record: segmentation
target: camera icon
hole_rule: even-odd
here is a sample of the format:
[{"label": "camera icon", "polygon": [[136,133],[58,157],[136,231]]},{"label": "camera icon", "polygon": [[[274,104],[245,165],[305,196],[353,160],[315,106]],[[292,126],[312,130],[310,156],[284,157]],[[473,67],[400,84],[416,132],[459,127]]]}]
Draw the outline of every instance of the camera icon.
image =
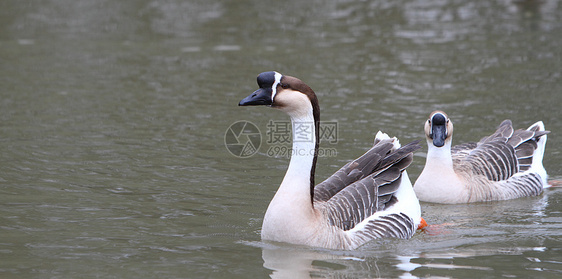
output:
[{"label": "camera icon", "polygon": [[253,123],[248,121],[242,120],[234,123],[229,126],[225,133],[224,139],[225,145],[227,149],[233,156],[241,158],[247,158],[252,156],[258,152],[261,145],[261,133],[258,127]]}]

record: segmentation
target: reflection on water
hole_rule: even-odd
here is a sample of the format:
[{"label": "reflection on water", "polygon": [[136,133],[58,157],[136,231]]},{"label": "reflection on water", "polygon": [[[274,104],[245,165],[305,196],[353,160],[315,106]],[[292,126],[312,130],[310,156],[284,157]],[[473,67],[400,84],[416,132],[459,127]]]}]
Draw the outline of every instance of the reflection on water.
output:
[{"label": "reflection on water", "polygon": [[[266,143],[250,158],[233,157],[225,147],[224,134],[234,121],[249,120],[264,131],[271,120],[288,121],[285,115],[264,109],[240,110],[237,101],[254,91],[256,74],[271,69],[301,78],[319,94],[323,120],[338,122],[337,156],[319,158],[318,182],[369,148],[378,129],[400,138],[403,144],[423,137],[423,122],[431,110],[439,109],[454,113],[457,144],[486,136],[504,119],[509,118],[520,128],[542,119],[550,133],[544,165],[553,179],[562,180],[560,112],[562,70],[562,5],[557,0],[443,1],[256,1],[198,1],[156,0],[109,1],[61,0],[31,1],[4,0],[0,8],[0,278],[60,277],[157,278],[260,278],[290,274],[294,276],[357,278],[413,276],[472,277],[547,277],[560,275],[562,190],[552,187],[543,196],[503,202],[444,206],[423,203],[424,218],[434,227],[410,240],[377,240],[354,252],[331,251],[259,242],[262,217],[289,164],[287,158],[268,156]],[[408,173],[413,181],[422,170],[424,149],[416,155]]]},{"label": "reflection on water", "polygon": [[[415,278],[424,277],[434,274],[441,274],[446,275],[452,270],[457,271],[456,275],[471,271],[478,271],[481,276],[488,276],[494,273],[495,268],[484,259],[496,256],[524,259],[526,271],[545,271],[553,269],[543,267],[547,265],[555,267],[561,262],[556,261],[543,264],[542,256],[540,256],[550,248],[544,247],[523,247],[492,249],[463,249],[463,251],[441,251],[422,253],[417,253],[407,256],[396,255],[396,259],[378,259],[385,256],[371,252],[354,252],[340,253],[332,251],[323,251],[300,247],[261,245],[264,267],[271,270],[270,278],[311,278],[320,277],[339,278],[358,277],[373,278],[384,277],[389,266],[383,266],[391,263],[397,271],[403,271],[396,277],[405,278]],[[496,271],[506,276],[513,276],[517,274],[501,269]]]},{"label": "reflection on water", "polygon": [[272,270],[271,278],[310,278],[315,269],[313,266],[313,261],[324,260],[336,257],[329,254],[304,248],[299,249],[295,248],[269,246],[271,247],[262,247],[262,256],[265,268]]},{"label": "reflection on water", "polygon": [[[459,205],[430,205],[425,207],[429,216],[436,216],[435,212],[445,211],[450,214],[441,216],[443,223],[433,223],[427,231],[421,231],[411,240],[385,240],[375,241],[356,251],[336,251],[296,246],[279,243],[247,243],[261,248],[264,267],[271,270],[270,278],[310,278],[321,277],[338,278],[359,277],[370,278],[385,277],[389,269],[399,278],[415,278],[431,276],[448,276],[453,272],[458,276],[465,275],[469,277],[505,276],[509,277],[523,274],[541,277],[541,272],[549,272],[560,273],[559,260],[552,260],[553,256],[560,252],[560,248],[552,245],[558,237],[559,221],[542,218],[549,215],[548,202],[548,194],[538,198],[528,198],[525,202],[517,201],[475,204],[469,208]],[[513,267],[514,262],[523,265],[522,270]],[[533,208],[532,212],[528,211],[529,206]]]},{"label": "reflection on water", "polygon": [[337,278],[360,277],[381,277],[375,260],[366,260],[366,255],[361,253],[334,251],[318,249],[312,249],[308,247],[299,247],[279,243],[275,244],[262,244],[262,256],[264,263],[264,267],[271,270],[270,278]]}]

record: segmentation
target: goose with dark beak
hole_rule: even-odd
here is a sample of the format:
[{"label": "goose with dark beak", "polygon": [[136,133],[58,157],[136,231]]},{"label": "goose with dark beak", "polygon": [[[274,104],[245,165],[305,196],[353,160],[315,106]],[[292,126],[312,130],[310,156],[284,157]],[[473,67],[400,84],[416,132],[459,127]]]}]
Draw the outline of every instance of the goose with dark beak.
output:
[{"label": "goose with dark beak", "polygon": [[[265,214],[261,232],[262,240],[275,241],[334,249],[354,249],[374,239],[386,237],[409,239],[422,222],[420,206],[414,192],[406,171],[413,158],[412,152],[420,148],[417,141],[401,147],[397,139],[380,132],[376,135],[373,147],[359,158],[348,163],[325,181],[315,185],[315,173],[319,144],[320,111],[317,96],[311,88],[299,79],[276,72],[263,72],[257,78],[259,89],[239,102],[239,106],[253,106],[262,105],[278,109],[288,114],[292,123],[293,142],[291,159],[285,175]],[[311,140],[296,140],[295,124],[310,123],[310,129],[298,131],[298,137]]]},{"label": "goose with dark beak", "polygon": [[547,181],[548,175],[542,163],[548,133],[540,120],[525,130],[514,130],[510,120],[503,121],[498,128],[495,133],[476,142],[470,142],[452,147],[453,123],[443,111],[433,111],[425,124],[425,133],[428,146],[428,150],[425,167],[415,183],[414,190],[421,201],[440,203],[462,203],[512,199],[527,196],[533,196],[541,194],[544,188],[548,187]]}]

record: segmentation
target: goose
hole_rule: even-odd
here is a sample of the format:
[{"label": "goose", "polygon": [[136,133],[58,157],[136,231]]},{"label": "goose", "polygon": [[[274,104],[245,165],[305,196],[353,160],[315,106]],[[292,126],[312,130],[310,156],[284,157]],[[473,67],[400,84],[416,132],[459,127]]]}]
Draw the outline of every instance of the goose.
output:
[{"label": "goose", "polygon": [[[421,218],[420,206],[406,171],[413,159],[413,152],[421,147],[418,141],[401,147],[398,140],[381,132],[377,133],[373,147],[357,159],[348,163],[323,182],[315,186],[315,173],[319,144],[320,111],[317,97],[310,87],[297,78],[271,71],[259,74],[257,78],[259,89],[239,102],[239,106],[268,106],[285,112],[291,118],[293,143],[290,161],[287,171],[264,216],[261,232],[262,240],[333,249],[352,250],[371,240],[386,237],[406,239],[412,237],[418,227],[426,223]],[[311,128],[297,130],[294,126],[300,123],[308,123]],[[295,140],[297,136],[308,140]]]},{"label": "goose", "polygon": [[483,138],[478,142],[470,142],[451,147],[453,134],[453,124],[444,111],[433,111],[425,123],[425,132],[428,148],[426,163],[423,170],[414,185],[414,190],[421,201],[439,203],[464,203],[512,199],[527,196],[533,196],[541,194],[544,188],[548,188],[547,173],[542,163],[547,137],[544,125],[542,121],[537,122],[525,130],[521,129],[514,131],[511,120],[504,120],[492,135]]}]

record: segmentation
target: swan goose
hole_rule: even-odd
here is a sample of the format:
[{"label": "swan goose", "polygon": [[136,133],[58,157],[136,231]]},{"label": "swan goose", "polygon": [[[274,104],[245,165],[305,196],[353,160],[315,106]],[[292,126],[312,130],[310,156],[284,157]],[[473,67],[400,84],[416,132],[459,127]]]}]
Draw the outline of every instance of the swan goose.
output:
[{"label": "swan goose", "polygon": [[547,174],[542,163],[547,137],[544,125],[540,120],[525,130],[514,130],[510,120],[504,120],[494,134],[483,138],[478,142],[466,143],[452,147],[453,123],[443,111],[433,111],[425,124],[425,133],[428,146],[428,150],[425,167],[415,183],[414,189],[418,198],[422,201],[440,203],[462,203],[512,199],[527,196],[533,196],[541,194],[544,188],[548,187],[547,180]]},{"label": "swan goose", "polygon": [[[419,141],[400,147],[398,140],[380,132],[376,136],[374,146],[359,158],[347,164],[326,180],[315,186],[314,178],[319,142],[319,129],[320,113],[317,97],[311,88],[297,78],[283,75],[277,72],[263,72],[257,78],[259,89],[241,101],[239,106],[248,106],[263,105],[278,109],[288,114],[292,122],[293,150],[288,168],[280,186],[270,203],[264,217],[261,233],[262,240],[282,242],[333,249],[354,249],[373,239],[388,237],[407,239],[413,235],[422,221],[419,203],[405,169],[409,166],[413,159],[413,151],[420,148]],[[307,133],[310,140],[296,140],[295,123],[315,123]],[[298,135],[302,136],[302,129]]]}]

